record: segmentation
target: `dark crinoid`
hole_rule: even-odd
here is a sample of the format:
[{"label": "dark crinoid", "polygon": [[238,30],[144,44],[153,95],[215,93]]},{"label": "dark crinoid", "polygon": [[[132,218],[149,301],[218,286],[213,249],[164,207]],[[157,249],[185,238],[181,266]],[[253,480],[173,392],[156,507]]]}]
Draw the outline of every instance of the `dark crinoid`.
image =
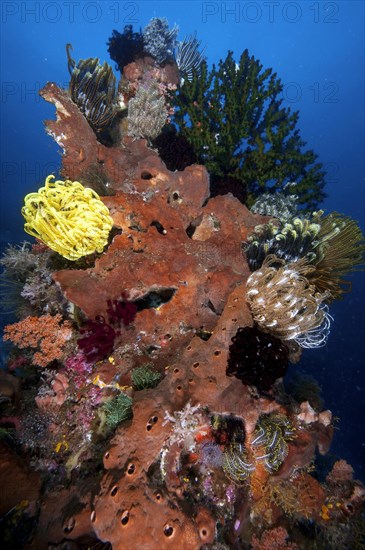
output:
[{"label": "dark crinoid", "polygon": [[170,171],[176,171],[174,170],[182,171],[188,166],[197,162],[197,157],[193,148],[184,136],[177,134],[176,129],[171,125],[166,125],[154,141],[154,145],[158,150],[160,156]]},{"label": "dark crinoid", "polygon": [[296,437],[295,428],[287,417],[281,414],[262,414],[258,420],[251,444],[252,446],[264,449],[264,455],[256,456],[256,460],[264,463],[265,469],[270,472],[277,471],[284,461],[288,453],[288,441],[292,440]]},{"label": "dark crinoid", "polygon": [[176,43],[176,39],[178,32],[178,28],[175,24],[172,29],[169,29],[168,19],[155,17],[151,19],[142,32],[143,38],[144,50],[155,59],[158,65],[161,65],[173,59],[173,54]]},{"label": "dark crinoid", "polygon": [[184,38],[184,40],[178,44],[176,54],[176,62],[181,75],[184,75],[189,81],[193,81],[194,72],[200,74],[201,63],[205,60],[203,53],[204,49],[199,52],[201,41],[198,41],[195,34]]},{"label": "dark crinoid", "polygon": [[281,222],[278,226],[272,223],[256,226],[252,235],[248,238],[248,242],[243,246],[249,266],[252,271],[259,269],[268,255],[275,255],[289,263],[305,257],[306,257],[311,264],[316,259],[316,247],[318,244],[318,237],[321,227],[318,214],[316,213],[310,219],[300,218],[294,218],[286,222]]},{"label": "dark crinoid", "polygon": [[228,364],[226,372],[227,376],[234,376],[242,381],[245,385],[254,385],[261,391],[265,391],[269,390],[277,379],[285,375],[288,365],[289,350],[279,339],[261,332],[255,327],[240,327],[235,335],[232,339],[232,343],[229,348]]},{"label": "dark crinoid", "polygon": [[107,45],[110,56],[117,64],[118,69],[122,73],[124,67],[138,58],[143,56],[144,46],[142,32],[133,32],[132,25],[126,25],[122,34],[115,30],[113,30],[112,35],[109,39]]},{"label": "dark crinoid", "polygon": [[72,58],[70,52],[72,46],[68,43],[66,47],[68,62],[68,67],[71,77],[69,88],[72,101],[77,105],[94,131],[99,135],[109,127],[113,119],[116,112],[116,80],[111,67],[105,62],[101,65],[98,58],[81,59],[77,64]]}]

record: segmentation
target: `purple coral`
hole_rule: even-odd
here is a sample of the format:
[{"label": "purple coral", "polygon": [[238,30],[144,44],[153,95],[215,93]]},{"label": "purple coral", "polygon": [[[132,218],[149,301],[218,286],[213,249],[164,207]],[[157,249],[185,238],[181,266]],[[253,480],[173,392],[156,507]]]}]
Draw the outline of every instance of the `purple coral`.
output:
[{"label": "purple coral", "polygon": [[84,335],[82,338],[78,339],[78,345],[88,361],[93,362],[103,359],[112,353],[114,346],[114,341],[117,334],[115,330],[108,324],[106,322],[104,316],[98,316],[93,320],[89,320],[83,329],[80,329],[80,334]]},{"label": "purple coral", "polygon": [[123,292],[120,300],[107,300],[108,309],[107,307],[108,323],[103,316],[98,316],[93,320],[88,320],[85,325],[84,328],[80,329],[80,333],[85,335],[78,340],[78,345],[88,362],[93,362],[104,359],[113,352],[115,338],[121,333],[112,327],[128,326],[135,318],[137,311],[137,307],[133,302],[129,302],[126,297],[126,293]]},{"label": "purple coral", "polygon": [[80,351],[77,355],[70,357],[66,360],[65,366],[68,373],[72,375],[72,379],[76,387],[79,388],[85,385],[88,377],[92,371],[93,364],[86,359],[85,355]]},{"label": "purple coral", "polygon": [[120,300],[107,300],[108,307],[107,311],[108,317],[110,324],[115,326],[119,326],[122,324],[125,326],[129,326],[134,319],[136,315],[137,311],[137,306],[132,302],[128,301],[126,297],[126,293],[123,292]]}]

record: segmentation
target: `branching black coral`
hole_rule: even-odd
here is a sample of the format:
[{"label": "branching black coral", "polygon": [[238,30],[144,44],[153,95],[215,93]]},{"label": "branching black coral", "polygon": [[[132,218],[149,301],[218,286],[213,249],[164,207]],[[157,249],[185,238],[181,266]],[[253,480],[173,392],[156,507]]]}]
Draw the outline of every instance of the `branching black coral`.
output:
[{"label": "branching black coral", "polygon": [[170,123],[163,127],[161,132],[154,141],[154,145],[158,150],[160,155],[167,167],[171,171],[176,171],[174,170],[182,171],[188,166],[197,162],[197,158],[193,148],[184,136],[176,132],[176,128]]},{"label": "branching black coral", "polygon": [[192,82],[186,82],[177,92],[175,98],[176,111],[174,120],[182,133],[194,148],[199,162],[206,165],[214,180],[223,182],[228,178],[235,178],[246,188],[247,202],[250,206],[258,196],[269,188],[273,191],[280,190],[289,182],[296,180],[296,193],[299,197],[298,202],[301,207],[313,208],[323,199],[324,173],[313,151],[303,151],[305,143],[300,137],[297,127],[298,113],[283,107],[280,97],[283,87],[281,82],[270,68],[263,71],[263,65],[245,50],[237,64],[233,58],[233,53],[229,52],[227,58],[209,72],[206,63],[202,63],[200,74],[195,76]]}]

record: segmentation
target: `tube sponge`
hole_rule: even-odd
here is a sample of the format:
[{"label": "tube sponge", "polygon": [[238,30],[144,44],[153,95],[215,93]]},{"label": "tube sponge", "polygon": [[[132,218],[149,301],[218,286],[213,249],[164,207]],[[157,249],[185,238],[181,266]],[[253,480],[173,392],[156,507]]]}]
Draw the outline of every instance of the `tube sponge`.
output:
[{"label": "tube sponge", "polygon": [[102,252],[104,247],[107,243],[109,233],[113,225],[113,221],[106,206],[102,202],[96,192],[88,188],[84,188],[81,183],[68,180],[62,181],[52,181],[55,177],[51,175],[46,178],[45,186],[40,188],[37,193],[29,193],[24,200],[25,204],[21,211],[26,222],[24,228],[26,232],[40,240],[67,259],[74,261],[86,255],[96,252]]}]

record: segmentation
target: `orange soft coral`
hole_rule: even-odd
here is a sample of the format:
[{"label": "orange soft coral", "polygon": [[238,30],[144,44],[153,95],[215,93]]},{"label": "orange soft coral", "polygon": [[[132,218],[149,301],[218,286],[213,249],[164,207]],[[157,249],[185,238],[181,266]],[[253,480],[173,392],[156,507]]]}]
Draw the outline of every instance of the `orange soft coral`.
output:
[{"label": "orange soft coral", "polygon": [[33,317],[29,316],[19,322],[5,326],[3,340],[9,340],[19,348],[30,348],[36,350],[32,360],[34,364],[44,368],[55,359],[62,359],[66,342],[70,340],[72,336],[72,327],[70,321],[62,321],[62,316],[58,314],[54,316],[48,314],[38,317]]}]

